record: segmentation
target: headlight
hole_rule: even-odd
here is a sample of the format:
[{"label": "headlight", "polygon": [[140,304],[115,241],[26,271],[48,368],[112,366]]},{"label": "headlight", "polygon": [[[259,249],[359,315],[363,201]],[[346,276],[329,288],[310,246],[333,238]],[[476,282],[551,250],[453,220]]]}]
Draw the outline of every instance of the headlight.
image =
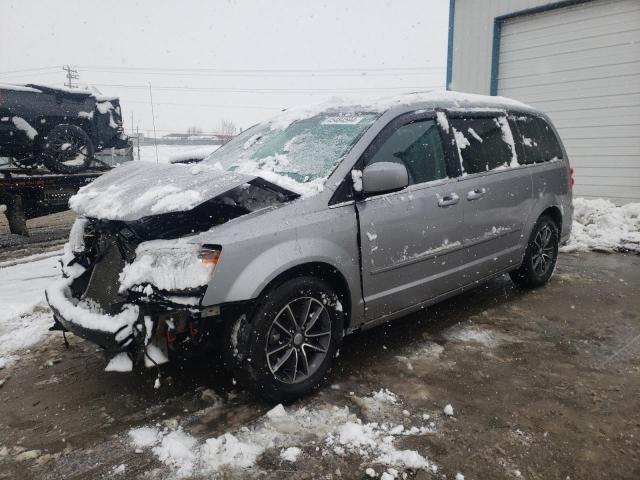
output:
[{"label": "headlight", "polygon": [[198,254],[198,258],[200,262],[206,265],[217,265],[218,261],[220,257],[221,251],[220,249],[215,249],[203,247]]},{"label": "headlight", "polygon": [[208,284],[214,272],[221,255],[221,248],[212,246],[202,246],[178,243],[174,241],[157,240],[143,243],[137,247],[135,260],[125,266],[120,275],[120,293],[131,288],[131,287],[150,284],[160,290],[169,291],[178,291],[199,288]]}]

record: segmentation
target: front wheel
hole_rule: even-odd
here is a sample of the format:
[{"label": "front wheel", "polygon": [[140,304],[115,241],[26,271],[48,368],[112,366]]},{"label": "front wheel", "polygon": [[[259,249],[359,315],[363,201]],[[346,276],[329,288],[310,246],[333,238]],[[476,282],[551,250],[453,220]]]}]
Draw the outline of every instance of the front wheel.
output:
[{"label": "front wheel", "polygon": [[285,282],[265,295],[246,328],[242,339],[238,339],[238,348],[242,353],[242,367],[245,372],[245,383],[262,397],[271,402],[290,402],[314,390],[322,383],[332,364],[342,340],[344,319],[338,298],[328,282],[312,277],[296,277]]},{"label": "front wheel", "polygon": [[539,287],[547,283],[554,271],[558,255],[559,239],[559,230],[557,224],[552,218],[545,215],[539,218],[534,228],[527,246],[523,262],[519,269],[510,273],[511,281],[524,288],[534,288]]}]

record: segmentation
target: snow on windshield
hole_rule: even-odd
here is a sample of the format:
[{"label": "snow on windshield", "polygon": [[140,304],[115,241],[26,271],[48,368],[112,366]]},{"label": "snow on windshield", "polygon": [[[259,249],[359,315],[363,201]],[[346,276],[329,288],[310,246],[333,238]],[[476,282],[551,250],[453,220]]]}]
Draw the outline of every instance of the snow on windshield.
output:
[{"label": "snow on windshield", "polygon": [[339,161],[367,128],[375,121],[379,114],[368,112],[326,112],[307,118],[296,119],[290,114],[262,124],[248,130],[209,156],[206,161],[211,164],[220,166],[225,170],[258,176],[296,192],[305,195],[321,191],[324,181]]},{"label": "snow on windshield", "polygon": [[239,135],[208,157],[205,161],[222,169],[258,176],[304,196],[310,195],[322,190],[324,182],[334,168],[368,127],[383,113],[390,108],[422,102],[433,103],[446,102],[452,108],[486,104],[495,107],[527,107],[521,103],[504,97],[490,97],[449,91],[443,92],[434,91],[379,98],[370,96],[343,98],[334,98],[314,104],[289,109],[269,121],[257,125]]}]

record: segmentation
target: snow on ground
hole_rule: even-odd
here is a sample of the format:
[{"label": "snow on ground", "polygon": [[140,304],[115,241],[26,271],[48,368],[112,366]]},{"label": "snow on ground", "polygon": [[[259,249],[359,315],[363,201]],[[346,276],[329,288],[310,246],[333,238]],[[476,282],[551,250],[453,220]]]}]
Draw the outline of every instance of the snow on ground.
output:
[{"label": "snow on ground", "polygon": [[1,307],[0,312],[0,365],[13,363],[17,359],[16,352],[30,347],[43,339],[52,323],[50,312],[46,309],[39,309],[35,307],[45,305],[44,289],[60,275],[58,260],[61,252],[51,254],[28,257],[15,261],[0,263],[0,303]]},{"label": "snow on ground", "polygon": [[494,348],[503,343],[512,341],[513,339],[507,335],[487,328],[473,325],[456,325],[446,330],[443,334],[444,338],[449,341],[467,343],[472,342],[488,348]]},{"label": "snow on ground", "polygon": [[[202,158],[203,154],[208,154],[216,150],[220,145],[158,145],[158,163],[166,163],[175,158],[189,158],[190,153]],[[156,163],[156,151],[154,145],[144,145],[140,147],[140,158],[138,158],[138,150],[134,147],[134,159]]]},{"label": "snow on ground", "polygon": [[607,252],[624,251],[632,251],[640,253],[640,203],[632,203],[619,207],[605,199],[595,199],[573,198],[574,218],[571,238],[567,244],[559,249],[563,252],[586,251],[590,250]]},{"label": "snow on ground", "polygon": [[365,421],[344,407],[325,405],[316,408],[306,407],[291,407],[286,409],[281,405],[274,407],[254,424],[209,439],[198,439],[188,433],[181,427],[147,426],[129,430],[129,442],[137,449],[147,449],[172,470],[174,476],[178,478],[194,475],[206,476],[222,472],[238,472],[255,468],[259,457],[269,449],[276,449],[281,462],[298,462],[305,455],[347,455],[361,457],[363,464],[363,474],[366,468],[428,469],[435,472],[438,468],[428,459],[415,451],[398,449],[395,445],[397,439],[405,436],[430,434],[434,432],[434,424],[425,425],[425,416],[417,413],[413,419],[410,415],[396,413],[400,401],[394,393],[387,390],[381,390],[359,399],[362,405],[371,405]]}]

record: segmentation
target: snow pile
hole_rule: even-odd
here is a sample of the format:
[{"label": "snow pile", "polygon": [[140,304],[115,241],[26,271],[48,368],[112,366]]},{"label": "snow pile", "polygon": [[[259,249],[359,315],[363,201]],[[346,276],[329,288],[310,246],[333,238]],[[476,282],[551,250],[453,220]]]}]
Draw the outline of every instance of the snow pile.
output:
[{"label": "snow pile", "polygon": [[44,305],[44,288],[59,276],[59,257],[61,252],[54,253],[24,258],[16,261],[0,263],[0,277],[2,281],[0,288],[0,351],[0,363],[7,365],[12,364],[17,358],[15,354],[20,350],[26,349],[42,340],[48,333],[48,329],[51,325],[51,314],[43,309],[34,311],[36,307]]},{"label": "snow pile", "polygon": [[0,320],[0,367],[10,366],[18,360],[17,352],[28,349],[42,340],[49,334],[48,329],[52,324],[52,320],[50,312],[46,311],[38,311],[3,320]]},{"label": "snow pile", "polygon": [[295,447],[290,447],[280,453],[280,457],[284,460],[292,463],[296,462],[298,457],[302,452],[301,448]]},{"label": "snow pile", "polygon": [[198,258],[200,246],[174,240],[156,240],[142,243],[137,247],[135,261],[126,265],[120,274],[120,293],[136,286],[150,284],[162,290],[173,291],[199,287],[207,284],[213,271],[214,265],[201,263]]},{"label": "snow pile", "polygon": [[[252,469],[265,450],[276,449],[282,462],[297,462],[303,454],[303,445],[309,445],[310,454],[327,455],[355,455],[370,463],[399,468],[422,469],[434,469],[434,465],[426,458],[416,451],[397,449],[394,445],[396,438],[407,435],[423,435],[434,431],[430,427],[400,424],[384,421],[364,422],[346,407],[328,406],[312,409],[304,407],[287,410],[281,404],[263,416],[255,425],[207,439],[200,442],[180,429],[145,427],[129,431],[130,442],[137,448],[150,448],[157,458],[171,468],[176,476],[198,475],[205,476],[227,471]],[[364,398],[369,402],[394,405],[399,401],[396,395],[385,389]]]},{"label": "snow pile", "polygon": [[618,252],[630,251],[640,253],[640,203],[632,203],[619,207],[605,199],[595,199],[573,198],[574,212],[571,237],[568,243],[559,250],[563,252],[586,251]]},{"label": "snow pile", "polygon": [[506,334],[489,329],[474,325],[456,325],[446,330],[443,335],[448,341],[468,343],[469,342],[473,342],[488,348],[494,348],[506,342],[514,340]]}]

